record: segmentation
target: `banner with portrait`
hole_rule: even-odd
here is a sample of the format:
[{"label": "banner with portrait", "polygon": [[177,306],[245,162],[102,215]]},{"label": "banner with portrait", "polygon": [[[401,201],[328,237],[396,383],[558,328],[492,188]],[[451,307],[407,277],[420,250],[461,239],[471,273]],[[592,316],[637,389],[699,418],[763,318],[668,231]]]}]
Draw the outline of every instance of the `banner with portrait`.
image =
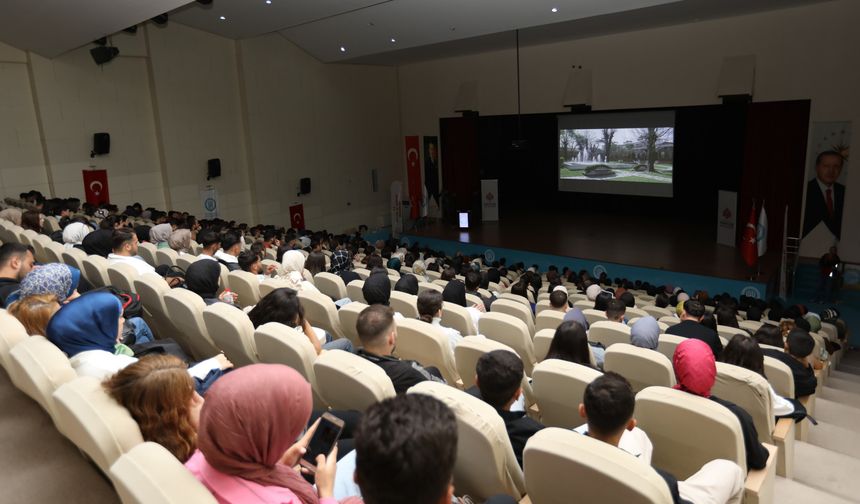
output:
[{"label": "banner with portrait", "polygon": [[423,149],[424,159],[423,169],[424,173],[423,177],[424,185],[427,193],[429,212],[432,217],[440,217],[439,208],[439,144],[437,136],[423,136]]},{"label": "banner with portrait", "polygon": [[807,164],[801,248],[800,255],[806,257],[819,257],[826,253],[830,247],[837,246],[842,234],[843,209],[846,196],[846,183],[850,153],[851,122],[846,121],[814,122],[811,129],[812,133]]}]

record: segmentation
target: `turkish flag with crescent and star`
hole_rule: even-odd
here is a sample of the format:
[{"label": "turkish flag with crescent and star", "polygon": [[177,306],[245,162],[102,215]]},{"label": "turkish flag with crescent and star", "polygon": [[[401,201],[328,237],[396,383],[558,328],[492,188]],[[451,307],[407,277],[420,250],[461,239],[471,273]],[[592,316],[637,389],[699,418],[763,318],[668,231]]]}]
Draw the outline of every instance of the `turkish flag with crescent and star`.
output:
[{"label": "turkish flag with crescent and star", "polygon": [[297,230],[305,229],[305,225],[303,208],[303,204],[289,206],[291,227]]},{"label": "turkish flag with crescent and star", "polygon": [[757,233],[755,204],[753,204],[749,219],[744,230],[741,241],[740,249],[742,257],[749,267],[753,267],[756,263],[758,258],[756,240]]},{"label": "turkish flag with crescent and star", "polygon": [[95,205],[100,205],[104,203],[109,203],[108,179],[106,170],[83,170],[83,178],[86,202]]},{"label": "turkish flag with crescent and star", "polygon": [[421,173],[421,164],[419,152],[419,136],[406,136],[405,140],[408,186],[409,199],[411,203],[410,219],[418,219],[422,198],[422,187],[423,183]]}]

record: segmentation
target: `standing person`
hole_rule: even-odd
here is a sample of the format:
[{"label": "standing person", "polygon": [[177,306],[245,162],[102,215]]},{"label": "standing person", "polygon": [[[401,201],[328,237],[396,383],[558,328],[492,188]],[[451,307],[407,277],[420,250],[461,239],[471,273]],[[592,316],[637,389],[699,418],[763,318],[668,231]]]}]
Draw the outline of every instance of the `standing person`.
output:
[{"label": "standing person", "polygon": [[837,253],[837,247],[833,246],[819,259],[819,268],[820,274],[818,287],[816,291],[816,297],[812,302],[832,302],[835,296],[837,290],[838,268],[841,261]]}]

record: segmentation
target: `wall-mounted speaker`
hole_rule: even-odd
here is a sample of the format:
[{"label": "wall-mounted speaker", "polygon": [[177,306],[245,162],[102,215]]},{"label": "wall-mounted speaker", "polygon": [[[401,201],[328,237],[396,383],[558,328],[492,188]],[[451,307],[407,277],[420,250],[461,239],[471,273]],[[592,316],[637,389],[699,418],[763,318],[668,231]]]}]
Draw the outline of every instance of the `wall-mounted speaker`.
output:
[{"label": "wall-mounted speaker", "polygon": [[300,189],[299,191],[300,195],[305,195],[310,193],[311,191],[311,179],[309,178],[301,178],[300,181]]},{"label": "wall-mounted speaker", "polygon": [[720,73],[717,92],[717,96],[723,99],[724,102],[750,102],[754,93],[756,59],[756,55],[744,55],[724,58]]},{"label": "wall-mounted speaker", "polygon": [[221,165],[220,158],[214,158],[207,161],[207,180],[221,176]]},{"label": "wall-mounted speaker", "polygon": [[95,133],[93,136],[93,145],[91,153],[91,156],[108,154],[110,151],[110,137],[109,133]]}]

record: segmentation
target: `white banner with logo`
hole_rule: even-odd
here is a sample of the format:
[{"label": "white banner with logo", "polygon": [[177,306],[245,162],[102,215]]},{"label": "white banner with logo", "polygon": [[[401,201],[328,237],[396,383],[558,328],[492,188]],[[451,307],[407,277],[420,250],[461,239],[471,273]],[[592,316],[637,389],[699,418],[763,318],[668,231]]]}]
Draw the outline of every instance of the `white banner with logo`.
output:
[{"label": "white banner with logo", "polygon": [[481,179],[482,201],[482,221],[499,221],[498,205],[499,203],[498,192],[498,179]]},{"label": "white banner with logo", "polygon": [[213,187],[208,187],[205,189],[200,191],[202,207],[203,207],[203,218],[209,220],[218,218],[219,210],[218,197],[217,190]]},{"label": "white banner with logo", "polygon": [[402,183],[399,181],[395,181],[391,183],[390,194],[390,206],[392,218],[392,236],[399,239],[403,226],[403,215],[402,194]]},{"label": "white banner with logo", "polygon": [[733,247],[736,246],[737,208],[737,192],[719,190],[718,193],[718,224],[717,243]]}]

